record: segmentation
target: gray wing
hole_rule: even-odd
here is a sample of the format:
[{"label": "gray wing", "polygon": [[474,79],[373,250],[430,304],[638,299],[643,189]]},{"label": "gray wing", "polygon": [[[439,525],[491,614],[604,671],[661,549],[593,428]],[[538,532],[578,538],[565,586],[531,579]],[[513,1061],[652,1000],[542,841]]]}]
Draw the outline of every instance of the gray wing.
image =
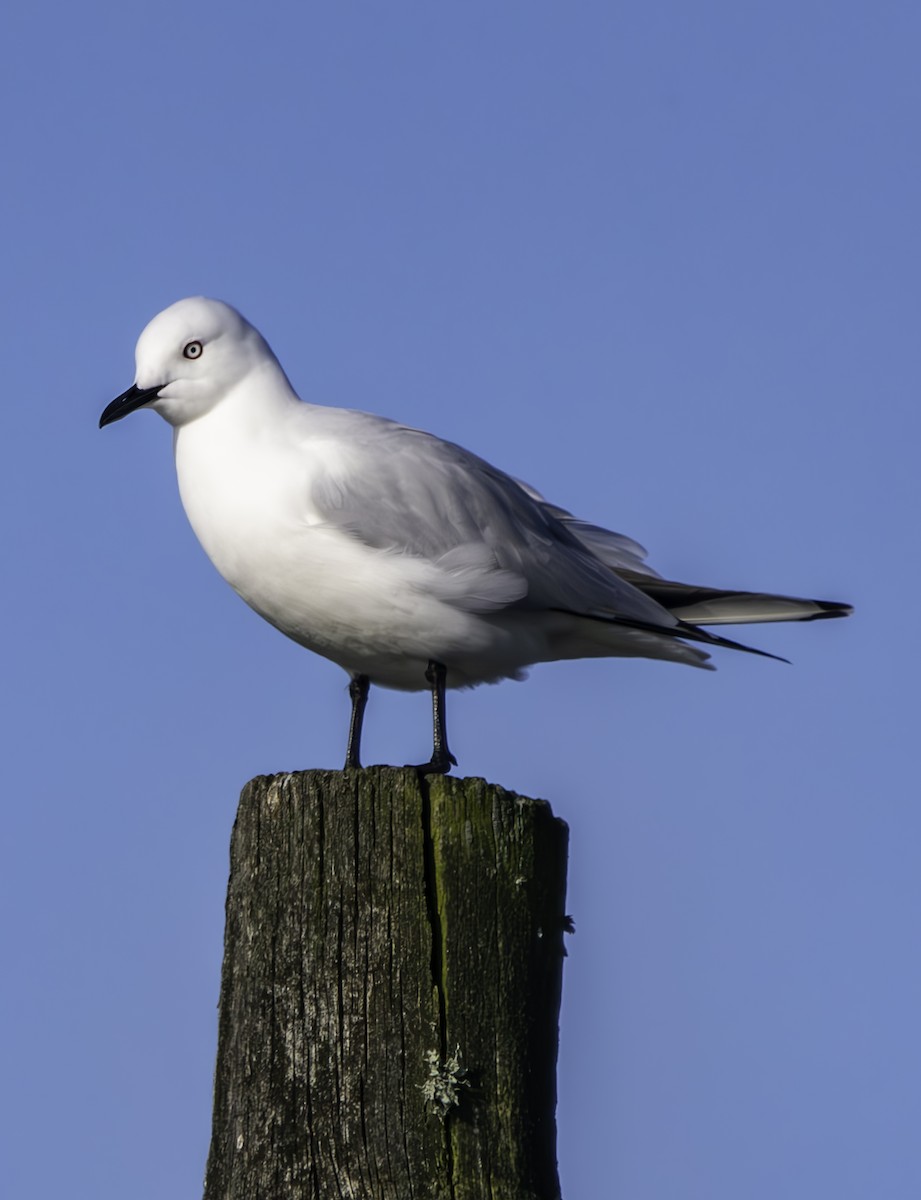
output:
[{"label": "gray wing", "polygon": [[320,437],[334,437],[347,467],[320,473],[311,481],[311,500],[324,520],[372,548],[409,555],[434,565],[444,578],[444,598],[458,606],[481,612],[509,606],[532,609],[559,609],[587,616],[632,620],[672,629],[678,623],[662,606],[613,572],[617,565],[654,576],[643,562],[644,550],[629,539],[578,521],[564,510],[549,505],[533,491],[466,450],[428,434],[366,414],[325,409]]},{"label": "gray wing", "polygon": [[558,519],[576,538],[586,548],[612,570],[625,571],[655,579],[662,577],[646,563],[647,551],[643,546],[630,537],[595,525],[576,517],[567,510],[551,504],[538,492],[525,482],[518,480],[519,486],[549,514]]}]

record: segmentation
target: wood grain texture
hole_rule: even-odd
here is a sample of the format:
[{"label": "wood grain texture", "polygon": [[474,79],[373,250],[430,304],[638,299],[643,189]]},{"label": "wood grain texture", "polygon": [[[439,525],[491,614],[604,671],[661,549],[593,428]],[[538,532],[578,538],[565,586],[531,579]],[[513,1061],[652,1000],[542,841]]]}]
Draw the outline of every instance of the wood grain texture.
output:
[{"label": "wood grain texture", "polygon": [[544,802],[524,799],[477,779],[419,779],[413,770],[375,768],[340,772],[314,771],[254,779],[243,790],[232,840],[212,1138],[204,1200],[556,1200],[559,1194],[555,1155],[555,1078],[563,941],[567,829]]}]

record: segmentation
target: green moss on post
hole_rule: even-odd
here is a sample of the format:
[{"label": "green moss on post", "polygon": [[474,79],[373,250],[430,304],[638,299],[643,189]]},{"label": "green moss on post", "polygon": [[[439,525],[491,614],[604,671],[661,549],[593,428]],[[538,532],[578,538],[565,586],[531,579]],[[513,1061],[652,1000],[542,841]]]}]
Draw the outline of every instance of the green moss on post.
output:
[{"label": "green moss on post", "polygon": [[204,1200],[485,1200],[555,1200],[559,1195],[555,1156],[555,1073],[562,958],[567,830],[544,802],[521,798],[477,779],[434,778],[422,785],[412,770],[373,768],[365,771],[309,772],[253,780],[243,791],[232,842],[212,1140]]}]

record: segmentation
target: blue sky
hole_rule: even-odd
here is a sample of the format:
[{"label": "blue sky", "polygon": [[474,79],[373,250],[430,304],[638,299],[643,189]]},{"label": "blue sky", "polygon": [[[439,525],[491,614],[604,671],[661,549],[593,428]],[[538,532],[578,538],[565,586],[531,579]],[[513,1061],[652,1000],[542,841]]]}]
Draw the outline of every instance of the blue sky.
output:
[{"label": "blue sky", "polygon": [[[199,1194],[208,1139],[228,840],[240,786],[255,773],[341,765],[348,710],[344,675],[264,626],[217,577],[186,524],[175,489],[168,427],[149,413],[98,433],[100,409],[133,380],[133,344],[146,321],[175,298],[200,292],[230,300],[262,329],[305,398],[377,411],[458,441],[586,517],[639,538],[660,570],[678,579],[852,600],[852,621],[744,631],[793,666],[722,653],[714,676],[659,662],[593,662],[536,667],[530,680],[450,697],[451,742],[463,771],[548,800],[572,828],[569,906],[578,926],[566,965],[559,1078],[559,1161],[566,1200],[914,1198],[921,1188],[921,996],[918,749],[919,271],[921,13],[909,3],[491,4],[157,4],[21,6],[4,17],[3,329],[6,402],[0,478],[5,554],[5,811],[1,848],[4,1195],[153,1200]],[[427,698],[376,692],[367,716],[366,761],[412,762],[429,751]]]}]

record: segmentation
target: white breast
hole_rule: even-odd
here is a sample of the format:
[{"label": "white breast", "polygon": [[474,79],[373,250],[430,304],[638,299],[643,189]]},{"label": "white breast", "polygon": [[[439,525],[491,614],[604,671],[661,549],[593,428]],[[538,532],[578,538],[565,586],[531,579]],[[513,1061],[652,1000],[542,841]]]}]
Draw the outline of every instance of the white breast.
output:
[{"label": "white breast", "polygon": [[239,421],[221,421],[219,411],[176,431],[175,456],[182,504],[205,551],[223,577],[256,612],[295,641],[353,671],[364,673],[387,686],[425,688],[424,671],[429,658],[449,661],[488,651],[495,639],[508,640],[493,624],[434,599],[425,583],[432,566],[406,556],[371,548],[325,522],[310,502],[311,469],[346,468],[342,448],[325,440],[280,440],[273,431],[241,427]]}]

